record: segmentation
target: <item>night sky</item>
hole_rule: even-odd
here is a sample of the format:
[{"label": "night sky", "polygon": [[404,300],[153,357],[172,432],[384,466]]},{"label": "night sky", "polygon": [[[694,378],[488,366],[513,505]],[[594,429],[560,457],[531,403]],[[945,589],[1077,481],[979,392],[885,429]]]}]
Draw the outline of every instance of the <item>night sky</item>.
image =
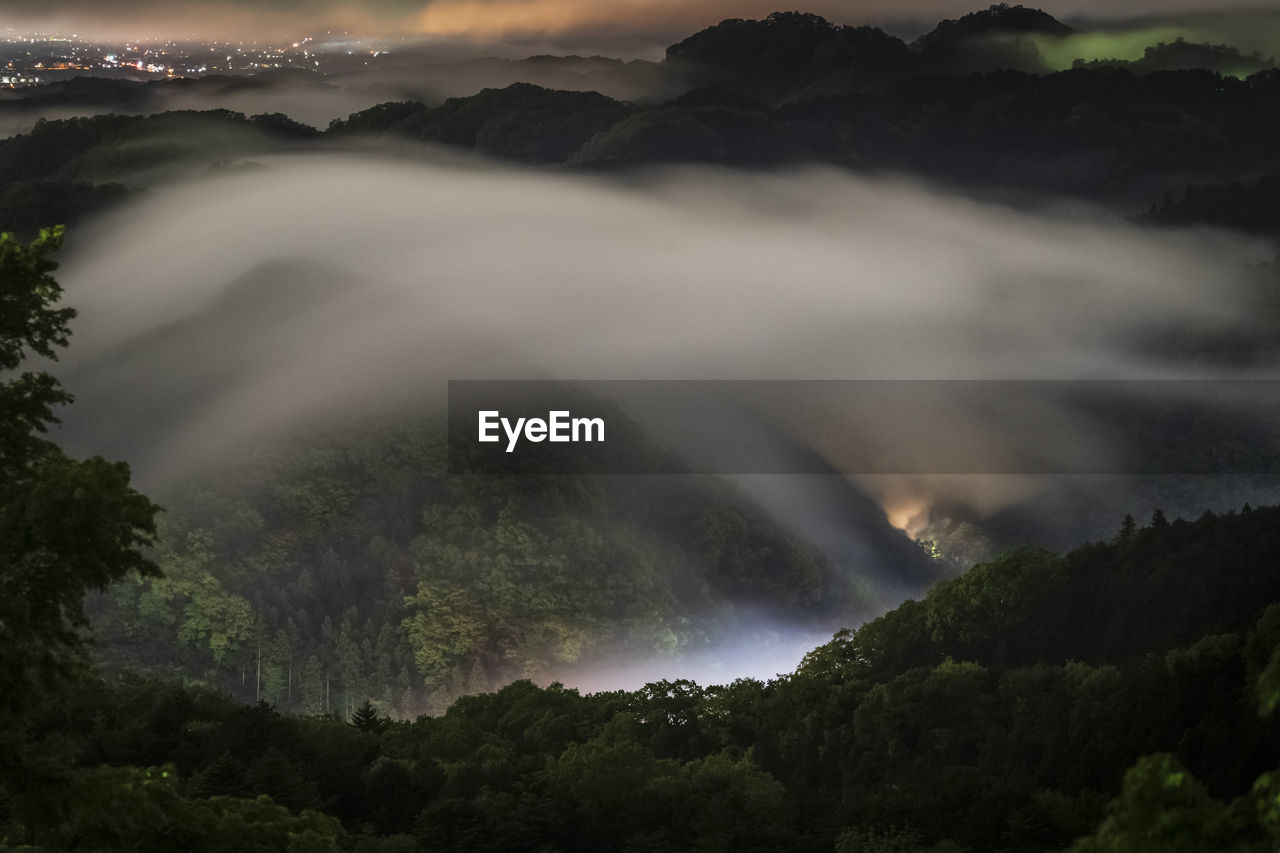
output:
[{"label": "night sky", "polygon": [[[570,36],[586,45],[596,38],[603,45],[629,34],[677,38],[728,17],[761,17],[780,8],[814,12],[840,23],[881,25],[901,35],[913,36],[942,18],[958,16],[985,7],[983,0],[815,0],[792,6],[773,0],[366,0],[357,3],[330,0],[4,0],[6,27],[71,32],[90,37],[227,36],[244,39],[302,35],[333,28],[371,36],[411,34],[491,41],[497,39]],[[1227,4],[1206,0],[1133,0],[1119,5],[1110,0],[1057,0],[1036,5],[1063,21],[1207,12],[1222,13]],[[1275,0],[1245,0],[1232,7],[1275,10]]]}]

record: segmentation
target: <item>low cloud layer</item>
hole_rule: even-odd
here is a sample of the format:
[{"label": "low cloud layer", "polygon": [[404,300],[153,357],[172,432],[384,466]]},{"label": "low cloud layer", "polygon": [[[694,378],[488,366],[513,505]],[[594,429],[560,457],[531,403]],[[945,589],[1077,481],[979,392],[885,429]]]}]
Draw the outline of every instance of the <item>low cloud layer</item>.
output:
[{"label": "low cloud layer", "polygon": [[[246,439],[321,414],[440,400],[449,378],[672,379],[989,379],[1158,378],[1204,375],[1186,364],[1170,365],[1133,343],[1151,329],[1227,326],[1246,315],[1237,274],[1243,262],[1266,256],[1267,247],[1220,233],[1146,231],[1096,211],[1019,211],[947,195],[907,181],[874,180],[823,170],[751,175],[710,169],[675,169],[619,180],[483,166],[469,161],[405,162],[336,155],[261,159],[269,168],[166,188],[74,234],[62,270],[68,301],[82,312],[62,372],[80,402],[67,414],[67,435],[80,449],[130,458],[146,484],[162,484],[224,458]],[[843,465],[840,418],[790,424],[793,437]],[[977,446],[1010,439],[973,429]]]},{"label": "low cloud layer", "polygon": [[536,57],[522,60],[493,58],[442,61],[431,46],[416,43],[381,58],[375,66],[326,75],[293,70],[262,73],[249,77],[206,77],[201,79],[140,82],[120,80],[90,86],[79,80],[58,82],[36,89],[0,90],[0,139],[30,131],[37,121],[106,114],[149,115],[167,111],[227,109],[250,115],[280,113],[317,129],[383,102],[415,100],[436,106],[447,98],[470,96],[485,88],[502,88],[518,82],[571,91],[595,91],[616,99],[635,102],[659,101],[681,94],[688,86],[674,73],[658,63],[575,57]]},{"label": "low cloud layer", "polygon": [[[1135,343],[1143,330],[1237,323],[1247,315],[1239,266],[1270,254],[1270,247],[1220,233],[1148,231],[1092,209],[1022,211],[960,198],[906,180],[873,180],[827,169],[756,173],[687,167],[610,178],[507,168],[437,154],[406,160],[337,153],[259,158],[268,168],[163,187],[71,234],[59,276],[80,315],[59,373],[77,398],[58,437],[75,452],[129,459],[143,489],[159,495],[192,473],[233,462],[254,438],[318,418],[443,405],[447,380],[459,378],[684,379],[1139,378],[1205,374],[1188,364],[1171,364]],[[888,525],[952,540],[964,560],[982,559],[984,543],[959,535],[954,519],[1004,516],[1022,536],[1039,517],[1080,535],[1074,517],[1103,508],[1109,525],[1163,493],[1122,488],[1087,478],[1066,484],[1011,477],[863,477],[854,482],[834,476],[738,477],[735,482],[784,523],[820,547],[865,597],[868,616],[922,593],[930,578],[904,576],[892,555],[910,545]],[[776,627],[672,659],[553,674],[586,689],[632,686],[659,673],[719,681],[786,670],[834,624]],[[860,449],[840,416],[817,423],[786,417],[785,400],[750,400],[775,414],[776,452],[818,452],[836,468]],[[975,446],[1042,439],[966,425],[969,411],[932,413],[970,431]],[[1222,498],[1258,500],[1257,488],[1247,483]]]}]

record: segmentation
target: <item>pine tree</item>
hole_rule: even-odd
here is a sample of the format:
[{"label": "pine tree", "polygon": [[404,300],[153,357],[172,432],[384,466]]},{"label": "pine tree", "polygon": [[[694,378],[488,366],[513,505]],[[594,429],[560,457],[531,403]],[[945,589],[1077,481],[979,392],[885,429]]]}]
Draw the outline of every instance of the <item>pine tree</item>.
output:
[{"label": "pine tree", "polygon": [[377,734],[384,728],[386,721],[379,714],[377,710],[367,698],[362,705],[353,713],[350,724],[361,731]]},{"label": "pine tree", "polygon": [[190,784],[191,795],[197,797],[232,796],[245,796],[250,792],[246,780],[246,772],[242,764],[228,752],[224,752],[221,756],[201,771],[194,775]]},{"label": "pine tree", "polygon": [[1120,546],[1127,546],[1132,544],[1136,534],[1136,522],[1131,514],[1126,514],[1123,520],[1121,529],[1113,540],[1113,544]]},{"label": "pine tree", "polygon": [[317,656],[311,655],[306,662],[302,670],[298,683],[298,693],[303,712],[309,714],[318,714],[324,712],[325,688],[325,672]]},{"label": "pine tree", "polygon": [[278,748],[271,747],[260,757],[246,775],[246,780],[253,793],[269,796],[272,800],[296,813],[304,809],[315,806],[317,802],[317,792],[315,784],[307,779]]}]

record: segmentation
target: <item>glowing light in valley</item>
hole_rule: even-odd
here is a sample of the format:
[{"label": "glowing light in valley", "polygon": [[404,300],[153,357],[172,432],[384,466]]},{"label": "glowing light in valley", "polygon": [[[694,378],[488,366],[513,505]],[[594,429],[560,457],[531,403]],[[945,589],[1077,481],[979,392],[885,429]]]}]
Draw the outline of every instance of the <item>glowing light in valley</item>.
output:
[{"label": "glowing light in valley", "polygon": [[1170,43],[1181,37],[1193,40],[1195,35],[1180,27],[1158,27],[1146,29],[1127,31],[1082,33],[1061,38],[1046,38],[1036,39],[1036,45],[1046,63],[1053,69],[1068,69],[1078,59],[1086,62],[1111,59],[1135,62],[1143,57],[1145,49],[1161,42]]},{"label": "glowing light in valley", "polygon": [[890,524],[914,538],[925,528],[928,518],[929,505],[927,501],[919,498],[887,502],[885,506],[885,512]]}]

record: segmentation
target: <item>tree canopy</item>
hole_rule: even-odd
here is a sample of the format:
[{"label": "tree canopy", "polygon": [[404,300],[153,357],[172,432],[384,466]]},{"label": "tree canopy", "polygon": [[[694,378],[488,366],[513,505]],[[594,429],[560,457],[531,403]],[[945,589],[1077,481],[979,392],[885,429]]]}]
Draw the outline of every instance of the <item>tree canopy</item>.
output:
[{"label": "tree canopy", "polygon": [[7,233],[0,236],[0,685],[0,750],[14,757],[0,763],[0,783],[26,776],[30,752],[23,749],[24,719],[50,690],[63,686],[84,660],[86,621],[82,602],[87,591],[100,590],[129,573],[154,574],[158,571],[143,550],[152,540],[157,507],[130,487],[128,466],[98,458],[75,461],[44,435],[55,419],[54,410],[72,399],[49,372],[34,370],[16,372],[33,356],[56,361],[58,350],[67,345],[74,309],[57,306],[62,291],[52,275],[57,266],[50,256],[60,245],[62,230],[51,228],[27,245]]}]

